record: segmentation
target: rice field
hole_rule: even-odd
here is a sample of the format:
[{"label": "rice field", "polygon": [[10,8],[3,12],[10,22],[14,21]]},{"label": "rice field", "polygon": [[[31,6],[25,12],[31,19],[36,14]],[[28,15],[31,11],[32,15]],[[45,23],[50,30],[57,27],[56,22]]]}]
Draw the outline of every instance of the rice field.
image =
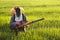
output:
[{"label": "rice field", "polygon": [[[60,40],[60,0],[42,0],[44,1],[40,0],[0,0],[0,40]],[[20,5],[19,6],[24,8],[25,10],[25,12],[24,12],[26,16],[28,21],[32,21],[40,18],[45,18],[45,20],[31,24],[32,25],[28,25],[30,26],[26,28],[26,32],[19,32],[18,36],[15,36],[15,33],[10,31],[10,27],[9,23],[10,25],[10,20],[11,16],[10,9],[16,5]]]}]

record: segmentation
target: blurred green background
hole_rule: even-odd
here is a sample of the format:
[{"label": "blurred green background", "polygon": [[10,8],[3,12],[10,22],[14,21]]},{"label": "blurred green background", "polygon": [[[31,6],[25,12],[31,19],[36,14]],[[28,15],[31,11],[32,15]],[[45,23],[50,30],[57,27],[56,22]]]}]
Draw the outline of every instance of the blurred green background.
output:
[{"label": "blurred green background", "polygon": [[[60,0],[0,0],[0,40],[60,40]],[[10,14],[11,7],[12,9],[15,5],[19,5],[19,6],[24,8],[26,17],[27,17],[27,20],[30,21],[35,20],[39,18],[45,18],[45,20],[43,21],[38,22],[30,25],[29,26],[27,29],[26,33],[22,32],[19,33],[18,36],[17,35],[16,37],[14,32],[10,32],[9,23],[10,23],[11,13]]]}]

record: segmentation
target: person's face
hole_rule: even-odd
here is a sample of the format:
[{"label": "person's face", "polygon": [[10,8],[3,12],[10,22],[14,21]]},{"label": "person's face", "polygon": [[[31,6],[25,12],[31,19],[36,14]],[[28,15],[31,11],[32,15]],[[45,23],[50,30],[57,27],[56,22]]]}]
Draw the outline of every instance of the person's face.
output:
[{"label": "person's face", "polygon": [[20,9],[18,8],[14,9],[16,10],[16,14],[18,18],[20,15]]}]

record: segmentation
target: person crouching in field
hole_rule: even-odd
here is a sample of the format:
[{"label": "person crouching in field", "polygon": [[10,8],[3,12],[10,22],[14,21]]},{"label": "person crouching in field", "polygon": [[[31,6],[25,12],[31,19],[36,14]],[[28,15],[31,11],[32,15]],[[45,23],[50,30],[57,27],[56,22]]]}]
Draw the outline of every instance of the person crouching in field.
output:
[{"label": "person crouching in field", "polygon": [[22,25],[25,21],[25,24],[27,22],[26,17],[24,14],[24,9],[18,6],[15,6],[15,7],[11,9],[11,12],[12,16],[10,22],[10,26],[11,30],[20,30],[25,32],[26,31],[24,27],[18,28],[15,27],[20,26],[20,22]]}]

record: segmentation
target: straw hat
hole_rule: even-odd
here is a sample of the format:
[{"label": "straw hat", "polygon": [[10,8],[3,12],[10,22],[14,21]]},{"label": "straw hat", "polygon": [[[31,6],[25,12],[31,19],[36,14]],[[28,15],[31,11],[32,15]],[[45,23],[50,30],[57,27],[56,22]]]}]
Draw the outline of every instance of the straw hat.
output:
[{"label": "straw hat", "polygon": [[17,14],[16,13],[15,8],[20,8],[20,13],[24,13],[24,9],[22,7],[16,6],[12,8],[11,11],[11,15]]}]

